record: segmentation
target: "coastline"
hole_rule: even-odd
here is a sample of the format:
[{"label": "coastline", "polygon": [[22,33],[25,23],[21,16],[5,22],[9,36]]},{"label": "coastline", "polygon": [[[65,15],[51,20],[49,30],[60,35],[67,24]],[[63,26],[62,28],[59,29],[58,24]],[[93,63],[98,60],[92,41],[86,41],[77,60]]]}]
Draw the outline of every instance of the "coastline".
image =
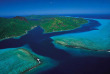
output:
[{"label": "coastline", "polygon": [[[27,32],[35,28],[36,27],[38,26],[33,26],[33,28],[32,26],[30,30],[26,30],[23,34],[16,36],[12,36],[1,39],[0,40],[0,41],[4,41],[3,40],[11,38],[18,39],[22,36],[27,34]],[[44,29],[40,26],[44,31],[43,34],[51,33],[55,32],[53,33],[57,32],[61,32],[66,31],[64,32],[74,30],[81,27],[83,25],[85,24],[80,24],[78,27],[71,29],[65,30],[55,31],[49,32],[45,32],[45,29]],[[84,23],[86,24],[90,23],[89,22],[87,19],[87,23]],[[65,16],[63,17],[67,17],[69,16]],[[85,17],[84,19],[86,20]]]},{"label": "coastline", "polygon": [[12,38],[17,39],[18,39],[22,36],[26,35],[28,32],[29,31],[37,27],[38,26],[33,26],[33,28],[32,26],[30,30],[26,30],[25,33],[22,34],[18,36],[14,36],[8,37],[1,39],[0,40],[1,41]]},{"label": "coastline", "polygon": [[[39,65],[38,61],[35,59],[40,59],[31,52],[28,52],[30,51],[24,48],[20,47],[21,48],[13,48],[1,49],[0,52],[1,50],[0,54],[1,56],[0,60],[3,60],[1,61],[0,62],[2,64],[1,67],[2,65],[5,66],[5,63],[9,63],[7,64],[7,68],[4,67],[0,68],[2,70],[0,72],[3,71],[3,73],[8,73],[6,72],[12,73],[16,73],[14,72],[18,73],[22,73],[21,72],[31,68],[36,65]],[[12,66],[12,68],[9,67]],[[16,67],[18,68],[15,68]]]},{"label": "coastline", "polygon": [[33,56],[33,57],[36,61],[36,62],[40,63],[36,65],[22,72],[23,74],[35,68],[36,68],[42,64],[43,64],[41,60],[41,59],[38,58],[37,55],[33,55],[32,53],[29,53],[33,51],[28,52],[30,51],[27,52],[32,56]]},{"label": "coastline", "polygon": [[110,20],[106,19],[108,20],[102,19],[98,19],[95,21],[97,21],[102,25],[98,27],[98,30],[94,30],[86,32],[76,33],[72,33],[61,35],[51,37],[51,38],[53,41],[57,41],[57,40],[62,42],[63,44],[63,42],[66,43],[65,46],[67,45],[68,46],[73,47],[74,50],[74,47],[79,48],[83,49],[82,48],[82,46],[84,50],[85,48],[90,50],[90,49],[94,51],[103,51],[110,52],[110,46],[108,45],[109,43],[109,39],[108,41],[109,37],[109,26]]},{"label": "coastline", "polygon": [[[3,65],[0,65],[4,67],[0,68],[3,73],[8,73],[6,72],[11,73],[22,73],[20,74],[24,73],[22,74],[26,73],[28,74],[29,73],[34,73],[32,72],[39,73],[42,71],[45,71],[52,68],[57,66],[58,63],[56,63],[58,62],[50,58],[36,54],[37,53],[33,52],[31,48],[24,46],[16,48],[8,48],[0,50],[1,51],[0,54],[5,54],[0,58],[2,59],[1,64]],[[5,60],[7,60],[6,64],[7,63],[8,63],[7,68],[5,68]],[[12,68],[9,67],[11,66]],[[17,63],[19,64],[16,64]],[[24,65],[21,65],[22,64]],[[18,68],[15,68],[16,67]]]},{"label": "coastline", "polygon": [[[38,73],[38,74],[42,72],[53,68],[57,66],[59,63],[55,60],[49,57],[43,56],[36,53],[32,51],[32,49],[27,45],[22,47],[25,48],[28,50],[30,51],[28,52],[30,52],[35,56],[40,58],[41,60],[40,59],[41,63],[40,64],[33,67],[29,69],[25,72],[24,73],[28,74],[32,74],[32,73],[34,74]],[[38,59],[37,61],[39,61]]]},{"label": "coastline", "polygon": [[[80,28],[81,26],[78,27],[73,29],[67,30],[62,30],[58,31],[48,32],[43,32],[43,34],[47,34],[48,33],[48,34],[58,32],[63,32],[70,31]],[[84,25],[83,23],[82,25]]]},{"label": "coastline", "polygon": [[110,57],[110,52],[108,51],[97,51],[87,50],[79,48],[69,48],[61,45],[54,42],[52,42],[56,48],[59,48],[57,49],[62,50],[70,54],[70,55],[76,57],[74,56],[79,57],[90,57],[88,56],[95,57],[107,57],[105,58]]},{"label": "coastline", "polygon": [[[41,27],[44,31],[43,34],[47,34],[48,33],[49,34],[57,32],[65,32],[74,30],[80,28],[84,25],[88,24],[90,21],[86,19],[88,22],[84,24],[81,24],[80,26],[73,29],[67,30],[63,30],[50,32],[45,32],[45,30]],[[84,17],[84,19],[85,19],[85,18]]]}]

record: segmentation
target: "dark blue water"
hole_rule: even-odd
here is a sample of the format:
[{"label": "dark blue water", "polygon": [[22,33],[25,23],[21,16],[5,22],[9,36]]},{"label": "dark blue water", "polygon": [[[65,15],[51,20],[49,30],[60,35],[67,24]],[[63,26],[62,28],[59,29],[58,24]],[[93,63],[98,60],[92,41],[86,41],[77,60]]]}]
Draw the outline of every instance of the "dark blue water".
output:
[{"label": "dark blue water", "polygon": [[90,20],[90,22],[89,23],[84,25],[81,27],[74,30],[61,32],[57,32],[53,33],[43,34],[43,29],[39,28],[41,27],[36,27],[36,28],[28,32],[29,33],[23,36],[19,39],[12,39],[14,38],[4,40],[0,42],[0,49],[9,48],[13,48],[20,47],[26,44],[28,44],[32,50],[38,54],[48,57],[49,57],[59,62],[59,65],[56,67],[50,70],[43,72],[41,73],[44,74],[110,74],[110,58],[101,57],[103,58],[95,57],[74,57],[69,54],[66,52],[62,50],[60,50],[54,47],[54,46],[51,42],[53,41],[49,38],[52,36],[59,35],[63,34],[72,33],[84,32],[94,30],[98,30],[97,27],[101,25],[101,24],[94,20]]},{"label": "dark blue water", "polygon": [[78,28],[74,30],[60,32],[56,32],[52,33],[44,34],[43,33],[44,30],[42,28],[38,27],[37,27],[34,29],[28,32],[29,33],[23,36],[19,39],[14,39],[12,38],[4,40],[0,42],[0,49],[9,48],[19,47],[24,45],[27,44],[31,44],[29,45],[34,44],[33,42],[40,44],[42,44],[40,42],[48,41],[47,42],[49,41],[47,40],[51,40],[49,37],[57,35],[65,34],[70,33],[76,33],[89,31],[94,30],[98,30],[97,27],[101,25],[101,24],[94,20],[89,20],[89,23],[85,24],[79,28]]}]

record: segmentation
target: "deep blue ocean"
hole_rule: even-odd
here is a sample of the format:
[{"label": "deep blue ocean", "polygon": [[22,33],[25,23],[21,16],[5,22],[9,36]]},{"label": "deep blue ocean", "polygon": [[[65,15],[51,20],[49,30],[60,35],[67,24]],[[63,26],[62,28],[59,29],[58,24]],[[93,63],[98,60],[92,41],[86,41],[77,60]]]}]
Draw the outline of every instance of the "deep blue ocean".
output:
[{"label": "deep blue ocean", "polygon": [[[59,35],[70,33],[74,33],[85,32],[93,30],[98,30],[97,27],[99,27],[101,24],[98,22],[94,20],[90,19],[87,20],[91,21],[87,24],[85,24],[79,28],[78,28],[74,30],[69,31],[57,32],[52,33],[44,34],[43,33],[44,30],[42,28],[38,27],[37,27],[34,29],[30,31],[25,35],[20,38],[21,39],[16,39],[12,38],[4,40],[0,42],[0,49],[11,48],[15,48],[20,47],[24,45],[28,44],[33,51],[38,54],[41,55],[52,58],[53,59],[59,62],[59,65],[54,68],[51,69],[41,73],[42,74],[110,74],[110,58],[106,57],[78,57],[72,56],[66,52],[62,50],[60,50],[54,47],[54,45],[52,43],[52,39],[50,37],[54,36]],[[67,16],[80,17],[89,18],[93,18],[97,19],[95,18],[102,19],[110,19],[110,15],[106,16],[108,15],[64,15]]]}]

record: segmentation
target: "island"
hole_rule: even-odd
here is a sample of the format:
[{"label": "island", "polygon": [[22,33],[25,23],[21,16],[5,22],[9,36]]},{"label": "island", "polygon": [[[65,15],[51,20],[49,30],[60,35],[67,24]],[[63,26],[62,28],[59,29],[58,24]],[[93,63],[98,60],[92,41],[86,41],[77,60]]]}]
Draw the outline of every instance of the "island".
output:
[{"label": "island", "polygon": [[28,31],[38,26],[39,26],[44,29],[44,33],[48,33],[53,32],[62,31],[71,30],[79,27],[83,24],[85,24],[89,22],[83,18],[79,18],[69,17],[62,16],[48,15],[43,16],[45,15],[32,15],[30,16],[22,17],[18,16],[11,18],[0,18],[0,27],[1,25],[0,30],[0,40],[1,40],[14,37],[21,36],[27,33],[27,31]]}]

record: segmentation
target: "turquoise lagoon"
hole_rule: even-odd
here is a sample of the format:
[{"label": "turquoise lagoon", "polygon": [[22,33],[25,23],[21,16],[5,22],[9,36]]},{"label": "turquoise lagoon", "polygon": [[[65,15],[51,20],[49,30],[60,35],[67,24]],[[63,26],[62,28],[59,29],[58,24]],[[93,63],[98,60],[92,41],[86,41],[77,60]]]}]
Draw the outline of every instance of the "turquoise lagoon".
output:
[{"label": "turquoise lagoon", "polygon": [[[6,54],[0,57],[6,57],[6,59],[8,55],[10,55],[7,51],[9,51],[14,50],[11,52],[12,54],[15,49],[23,58],[23,59],[19,58],[16,54],[10,58],[2,61],[0,62],[1,64],[2,70],[1,68],[2,72],[1,73],[10,71],[8,70],[10,69],[14,71],[19,70],[20,70],[20,64],[22,64],[24,63],[20,61],[25,61],[24,66],[22,66],[21,70],[23,70],[32,65],[35,65],[32,62],[36,61],[31,57],[25,57],[21,55],[29,56],[30,55],[26,55],[23,51],[23,55],[21,51],[17,50],[18,48],[22,48],[34,55],[38,57],[42,63],[42,64],[38,66],[31,69],[27,69],[26,74],[66,74],[101,74],[102,72],[109,72],[110,66],[109,61],[110,63],[110,54],[108,50],[103,47],[104,48],[103,50],[105,51],[96,51],[95,52],[96,48],[88,50],[88,48],[84,46],[83,47],[78,45],[79,46],[71,46],[71,42],[75,41],[73,40],[79,41],[79,44],[82,39],[82,42],[86,41],[83,45],[86,43],[86,44],[90,43],[94,41],[93,46],[94,44],[94,43],[98,45],[97,41],[98,42],[100,43],[99,37],[102,40],[104,38],[105,38],[105,42],[104,40],[101,42],[105,43],[105,45],[109,44],[109,39],[108,41],[109,32],[108,34],[109,28],[109,24],[107,27],[107,23],[109,23],[109,20],[97,19],[93,19],[94,21],[90,18],[91,21],[89,22],[92,24],[87,24],[82,27],[83,28],[76,29],[72,31],[67,31],[52,33],[47,34],[43,34],[43,30],[39,27],[37,27],[34,29],[30,31],[28,31],[28,33],[16,39],[17,38],[12,38],[1,41],[0,42],[0,55],[1,53],[5,53],[7,52],[9,54]],[[19,63],[17,66],[16,63],[17,57],[19,60],[18,59]],[[56,40],[60,42],[59,44],[52,40],[55,40],[56,37]],[[11,67],[9,68],[9,65],[5,65],[5,63],[9,63]],[[13,61],[11,60],[15,58],[15,60]],[[32,59],[34,60],[29,60],[27,59]],[[64,43],[63,45],[60,43]],[[97,22],[98,21],[100,23],[97,23]],[[21,71],[18,71],[18,72],[19,73]],[[107,49],[109,47],[108,45]],[[24,58],[26,60],[23,60]],[[37,63],[35,63],[35,64],[39,64]],[[101,22],[101,27],[100,24]],[[90,35],[93,34],[95,35]],[[104,36],[102,37],[99,36]],[[81,40],[79,39],[82,38]],[[26,64],[29,63],[28,65]],[[96,30],[96,26],[97,28]],[[59,41],[58,39],[59,37]],[[90,46],[89,48],[91,48]],[[99,50],[98,48],[97,50]],[[16,66],[16,70],[15,68]],[[102,73],[104,74],[106,73]],[[93,31],[90,31],[91,30]],[[89,39],[86,39],[87,38]],[[92,39],[93,38],[95,39]],[[66,41],[63,41],[64,40]],[[57,61],[59,62],[56,62]],[[28,66],[25,66],[26,65]]]},{"label": "turquoise lagoon", "polygon": [[92,19],[97,21],[102,25],[98,27],[98,30],[94,30],[86,32],[76,33],[70,33],[62,35],[55,36],[51,37],[53,40],[53,42],[52,42],[56,48],[62,49],[71,54],[74,55],[89,56],[87,55],[94,56],[110,56],[110,52],[109,54],[110,50],[110,20],[108,19]]},{"label": "turquoise lagoon", "polygon": [[[39,72],[44,71],[56,66],[58,63],[50,58],[39,55],[35,53],[30,49],[28,45],[25,45],[25,46],[17,48],[11,48],[1,49],[0,52],[0,67],[1,65],[0,69],[0,73],[4,74],[8,73],[11,74],[15,74],[26,73],[28,74],[36,72],[34,73],[41,73]],[[39,58],[39,62],[38,60]]]}]

